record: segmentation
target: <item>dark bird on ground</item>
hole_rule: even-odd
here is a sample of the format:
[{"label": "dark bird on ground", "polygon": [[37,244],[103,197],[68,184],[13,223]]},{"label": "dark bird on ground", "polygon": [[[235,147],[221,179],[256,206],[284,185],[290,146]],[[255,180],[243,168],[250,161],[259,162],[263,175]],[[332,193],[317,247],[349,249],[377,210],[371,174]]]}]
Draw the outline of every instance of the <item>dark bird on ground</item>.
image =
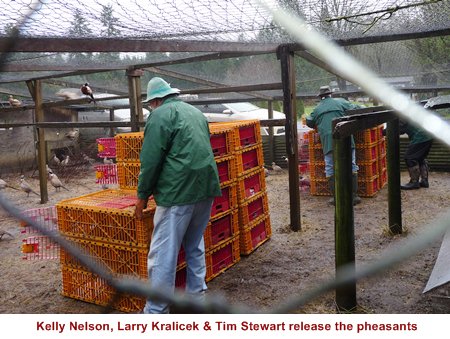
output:
[{"label": "dark bird on ground", "polygon": [[89,85],[89,83],[85,83],[80,89],[83,94],[89,96],[95,104],[95,98],[94,100],[93,92]]},{"label": "dark bird on ground", "polygon": [[68,191],[69,191],[69,189],[65,187],[55,173],[50,173],[48,177],[49,177],[50,182],[53,187],[55,187],[55,190],[58,191],[61,189],[59,188],[63,188]]},{"label": "dark bird on ground", "polygon": [[13,237],[14,236],[10,233],[6,231],[2,230],[0,230],[0,240],[2,239],[4,235],[7,235],[11,237],[12,239]]},{"label": "dark bird on ground", "polygon": [[21,106],[22,102],[20,100],[16,99],[11,95],[9,95],[9,97],[8,101],[10,105],[14,107],[18,107]]},{"label": "dark bird on ground", "polygon": [[31,193],[32,193],[38,196],[41,196],[36,192],[31,188],[31,187],[26,181],[24,175],[22,175],[20,181],[20,186],[21,190],[22,190],[27,193],[28,198],[30,194]]}]

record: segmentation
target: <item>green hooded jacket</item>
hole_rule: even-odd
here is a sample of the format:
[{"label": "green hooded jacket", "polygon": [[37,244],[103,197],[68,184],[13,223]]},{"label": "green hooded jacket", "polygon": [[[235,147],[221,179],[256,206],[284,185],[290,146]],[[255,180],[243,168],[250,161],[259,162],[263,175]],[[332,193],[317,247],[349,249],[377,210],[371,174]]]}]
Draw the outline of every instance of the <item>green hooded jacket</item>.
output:
[{"label": "green hooded jacket", "polygon": [[[359,106],[351,103],[342,98],[334,98],[328,97],[321,100],[319,104],[314,109],[310,116],[306,117],[306,122],[307,126],[313,128],[317,127],[320,137],[324,155],[333,150],[332,125],[332,121],[333,119],[345,116],[345,111],[358,108]],[[356,147],[352,136],[352,148]]]},{"label": "green hooded jacket", "polygon": [[150,114],[145,127],[143,144],[140,156],[141,169],[140,169],[137,192],[140,199],[146,199],[152,195],[157,205],[166,207],[179,205],[192,204],[209,198],[221,195],[217,166],[211,149],[209,127],[207,120],[199,110],[175,97],[169,97],[157,108]]},{"label": "green hooded jacket", "polygon": [[426,142],[432,140],[432,139],[429,135],[425,133],[425,131],[411,124],[401,121],[399,123],[399,135],[407,133],[409,140],[410,144],[416,144]]}]

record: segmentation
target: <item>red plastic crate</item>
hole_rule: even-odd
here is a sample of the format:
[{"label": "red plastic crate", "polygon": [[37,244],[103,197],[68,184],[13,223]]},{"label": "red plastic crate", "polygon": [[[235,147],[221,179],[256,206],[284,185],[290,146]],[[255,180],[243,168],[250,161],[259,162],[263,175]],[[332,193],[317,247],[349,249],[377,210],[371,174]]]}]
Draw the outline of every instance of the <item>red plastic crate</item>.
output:
[{"label": "red plastic crate", "polygon": [[384,136],[382,139],[378,141],[378,156],[381,158],[386,156],[386,141]]},{"label": "red plastic crate", "polygon": [[117,165],[115,164],[105,164],[101,165],[97,165],[95,166],[96,174],[96,183],[99,184],[117,184],[118,182]]},{"label": "red plastic crate", "polygon": [[220,274],[232,266],[240,260],[239,237],[240,236],[236,236],[228,241],[218,246],[206,253],[206,263],[207,271],[205,280],[207,282]]},{"label": "red plastic crate", "polygon": [[387,168],[386,155],[381,157],[380,156],[378,163],[378,169],[380,175],[384,170],[388,169]]},{"label": "red plastic crate", "polygon": [[262,138],[260,128],[260,124],[259,120],[248,120],[236,122],[237,127],[236,134],[237,139],[236,144],[237,148],[240,149],[254,145],[262,142]]},{"label": "red plastic crate", "polygon": [[265,176],[264,169],[258,169],[247,174],[242,176],[239,176],[237,181],[238,189],[238,198],[239,202],[240,202],[257,194],[262,191],[266,190]]},{"label": "red plastic crate", "polygon": [[216,159],[216,163],[218,171],[219,176],[219,180],[222,185],[226,185],[233,182],[237,177],[237,166],[235,154],[230,156],[228,156],[217,158]]},{"label": "red plastic crate", "polygon": [[98,149],[98,153],[97,156],[101,158],[115,158],[116,156],[116,142],[114,137],[109,137],[111,138],[100,138],[96,139]]},{"label": "red plastic crate", "polygon": [[237,187],[235,182],[231,184],[221,186],[222,196],[215,197],[212,207],[211,212],[211,218],[219,214],[230,210],[237,207]]},{"label": "red plastic crate", "polygon": [[60,246],[56,243],[52,241],[49,237],[45,236],[33,236],[22,240],[22,246],[21,251],[23,255],[22,259],[29,260],[36,260],[57,259],[59,258]]},{"label": "red plastic crate", "polygon": [[[26,210],[22,212],[23,215],[38,223],[40,226],[49,231],[54,231],[58,229],[57,218],[57,212],[55,206],[48,206],[50,207],[35,208]],[[39,232],[24,221],[20,221],[20,224],[23,228],[20,233],[39,234]]]},{"label": "red plastic crate", "polygon": [[246,226],[259,217],[269,212],[268,200],[266,191],[262,191],[256,195],[246,200],[239,205],[240,223],[240,228],[246,227]]},{"label": "red plastic crate", "polygon": [[237,170],[238,176],[246,174],[258,168],[262,168],[264,165],[263,151],[262,146],[262,142],[254,146],[251,146],[240,151],[237,151],[236,156],[238,169]]},{"label": "red plastic crate", "polygon": [[265,242],[270,238],[272,233],[271,228],[270,218],[268,214],[262,217],[257,219],[245,228],[240,230],[240,255],[248,255]]},{"label": "red plastic crate", "polygon": [[235,148],[235,132],[233,126],[228,126],[224,124],[218,123],[209,123],[210,135],[210,141],[213,153],[216,158],[232,154]]},{"label": "red plastic crate", "polygon": [[204,234],[205,250],[207,251],[219,245],[225,241],[233,237],[239,233],[239,226],[238,209],[230,210],[224,214],[219,215],[219,217],[212,218],[209,223],[205,230]]}]

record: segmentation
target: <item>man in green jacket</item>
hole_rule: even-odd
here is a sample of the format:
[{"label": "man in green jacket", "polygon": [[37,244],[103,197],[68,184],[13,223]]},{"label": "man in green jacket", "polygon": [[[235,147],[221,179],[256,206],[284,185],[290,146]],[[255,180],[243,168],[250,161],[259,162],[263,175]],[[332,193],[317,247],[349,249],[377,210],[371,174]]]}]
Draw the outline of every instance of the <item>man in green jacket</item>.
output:
[{"label": "man in green jacket", "polygon": [[[332,122],[333,119],[345,116],[345,111],[352,109],[359,108],[359,106],[353,104],[342,98],[332,98],[331,96],[332,92],[329,86],[320,87],[318,96],[322,100],[314,109],[310,116],[306,117],[306,123],[308,127],[317,128],[320,138],[323,150],[325,165],[325,174],[327,178],[330,190],[333,196],[329,201],[331,205],[335,204],[334,196],[335,188],[333,153]],[[353,204],[355,205],[360,203],[361,199],[357,194],[357,173],[359,169],[356,163],[355,143],[352,136],[352,174]]]},{"label": "man in green jacket", "polygon": [[422,187],[427,188],[429,187],[428,176],[429,169],[427,160],[426,159],[433,143],[433,139],[421,129],[413,125],[400,120],[399,123],[399,134],[407,134],[409,139],[409,143],[405,153],[404,158],[410,176],[410,180],[406,185],[401,185],[401,189],[407,190],[416,189]]},{"label": "man in green jacket", "polygon": [[[161,78],[155,77],[148,82],[147,97],[144,103],[148,103],[152,111],[145,125],[143,145],[140,155],[141,167],[138,182],[136,210],[136,217],[140,219],[149,199],[152,195],[157,205],[154,217],[154,227],[148,257],[148,277],[152,288],[169,293],[174,293],[177,262],[180,245],[184,248],[187,266],[186,293],[196,300],[203,300],[206,288],[205,279],[206,272],[205,253],[203,234],[210,218],[211,208],[215,197],[221,194],[217,167],[211,147],[208,123],[202,112],[178,98],[179,89],[173,88]],[[155,300],[147,300],[143,313],[168,313],[170,305],[166,302]]]}]

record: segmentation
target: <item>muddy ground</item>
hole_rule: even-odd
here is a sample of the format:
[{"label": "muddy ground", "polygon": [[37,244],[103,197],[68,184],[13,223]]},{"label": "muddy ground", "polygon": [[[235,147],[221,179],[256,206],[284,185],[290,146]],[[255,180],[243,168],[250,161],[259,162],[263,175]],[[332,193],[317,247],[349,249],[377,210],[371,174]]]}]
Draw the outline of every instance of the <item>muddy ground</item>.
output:
[{"label": "muddy ground", "polygon": [[[256,311],[269,311],[298,295],[302,295],[334,275],[334,210],[327,205],[328,197],[312,196],[305,192],[301,192],[301,207],[302,229],[296,233],[290,230],[288,177],[286,172],[279,175],[269,175],[266,179],[272,229],[272,237],[249,256],[244,257],[236,264],[208,283],[210,295],[219,294],[232,304],[248,307]],[[22,234],[17,221],[0,210],[0,229],[13,235],[4,234],[0,242],[1,263],[0,268],[0,313],[48,313],[52,314],[71,313],[100,313],[105,311],[99,306],[61,296],[61,276],[58,260],[22,260],[21,241],[30,234]],[[357,266],[375,261],[385,251],[399,246],[402,242],[417,236],[426,230],[426,224],[450,208],[450,174],[431,172],[430,177],[430,189],[402,192],[404,235],[392,236],[387,231],[387,185],[374,198],[363,198],[363,202],[355,208],[355,237]],[[401,265],[377,276],[359,281],[357,287],[358,312],[386,314],[391,313],[437,313],[450,311],[436,306],[436,299],[430,294],[422,294],[434,265],[441,243],[440,238],[429,247]],[[102,189],[95,182],[95,173],[92,167],[84,166],[59,174],[60,178],[70,190],[56,192],[50,185],[49,192],[50,201],[43,206],[51,206],[61,200],[86,194]],[[315,299],[304,307],[292,311],[302,313],[336,313],[334,293],[330,292]],[[1,192],[22,209],[41,207],[39,197],[10,189]],[[26,177],[29,183],[38,190],[37,173],[27,172]],[[3,175],[2,179],[18,187],[19,175]],[[407,179],[406,173],[402,173],[402,182]]]}]

